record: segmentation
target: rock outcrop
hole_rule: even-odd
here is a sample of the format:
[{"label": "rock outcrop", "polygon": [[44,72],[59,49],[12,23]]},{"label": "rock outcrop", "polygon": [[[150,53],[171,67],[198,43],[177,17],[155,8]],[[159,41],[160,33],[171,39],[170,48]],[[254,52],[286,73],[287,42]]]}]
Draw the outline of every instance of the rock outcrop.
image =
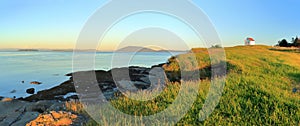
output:
[{"label": "rock outcrop", "polygon": [[30,96],[23,99],[24,98],[20,98],[20,100],[32,101],[47,100],[64,100],[58,96],[60,96],[65,95],[70,92],[75,92],[75,90],[73,82],[70,80],[69,80],[63,83],[58,86],[54,87],[50,89],[45,90],[37,92],[37,94],[34,94]]},{"label": "rock outcrop", "polygon": [[50,112],[45,114],[41,114],[34,120],[26,124],[26,126],[35,126],[39,125],[48,126],[68,126],[72,124],[75,119],[77,119],[78,116],[69,112],[61,111],[58,112],[54,111],[50,111]]},{"label": "rock outcrop", "polygon": [[[164,86],[167,80],[167,79],[163,69],[160,67],[144,68],[146,67],[131,67],[115,68],[108,71],[99,70],[93,71],[85,71],[70,73],[65,76],[70,76],[69,80],[53,88],[37,92],[38,93],[25,98],[20,99],[28,101],[51,100],[66,100],[70,98],[70,97],[74,98],[79,97],[81,98],[94,100],[94,98],[99,98],[99,91],[101,90],[107,100],[114,98],[116,93],[119,93],[125,91],[135,91],[140,90],[151,89],[158,86],[155,85],[159,85]],[[78,95],[76,96],[64,97],[68,94],[73,93],[77,93]]]},{"label": "rock outcrop", "polygon": [[53,111],[64,110],[64,103],[62,103],[55,101],[47,101],[29,102],[17,100],[11,99],[13,100],[2,102],[0,102],[0,125],[3,126],[21,126],[25,125],[39,116],[40,113],[43,113],[47,111]]}]

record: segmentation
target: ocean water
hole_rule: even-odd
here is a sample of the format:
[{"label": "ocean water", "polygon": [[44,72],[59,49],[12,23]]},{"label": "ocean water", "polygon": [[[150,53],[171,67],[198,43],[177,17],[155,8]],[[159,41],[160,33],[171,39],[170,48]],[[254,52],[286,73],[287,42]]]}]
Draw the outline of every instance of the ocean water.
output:
[{"label": "ocean water", "polygon": [[[26,89],[31,88],[35,88],[36,92],[56,86],[69,79],[65,74],[73,72],[72,67],[73,52],[0,52],[0,96],[9,97],[25,97],[30,95],[26,93]],[[134,53],[116,53],[108,52],[97,52],[95,56],[95,69],[100,70],[108,70],[114,67],[140,66],[145,67],[150,67],[161,63],[165,63],[171,56],[179,54],[183,52],[143,52],[132,54]],[[29,83],[33,81],[38,81],[43,83],[40,85],[33,85]],[[79,54],[86,55],[87,52],[82,52]],[[122,57],[130,57],[130,59],[126,58],[122,60]],[[22,83],[23,80],[26,83]],[[119,62],[123,62],[120,64]]]}]

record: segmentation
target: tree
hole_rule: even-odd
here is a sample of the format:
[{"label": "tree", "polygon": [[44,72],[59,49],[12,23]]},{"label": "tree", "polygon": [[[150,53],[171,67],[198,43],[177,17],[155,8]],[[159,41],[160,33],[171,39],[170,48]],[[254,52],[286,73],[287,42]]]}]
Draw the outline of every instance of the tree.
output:
[{"label": "tree", "polygon": [[279,40],[278,45],[281,47],[288,47],[289,44],[288,43],[286,39],[284,39],[280,41]]},{"label": "tree", "polygon": [[293,46],[298,47],[300,46],[300,39],[299,41],[298,37],[297,37],[294,39]]},{"label": "tree", "polygon": [[211,48],[222,48],[222,46],[218,44],[214,45],[212,45]]}]

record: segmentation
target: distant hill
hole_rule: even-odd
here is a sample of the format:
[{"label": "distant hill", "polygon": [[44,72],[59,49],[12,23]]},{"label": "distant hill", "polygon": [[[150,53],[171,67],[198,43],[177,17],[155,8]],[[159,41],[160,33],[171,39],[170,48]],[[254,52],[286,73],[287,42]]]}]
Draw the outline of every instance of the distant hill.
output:
[{"label": "distant hill", "polygon": [[129,46],[116,50],[116,52],[185,52],[187,51],[177,50],[156,50],[144,47],[134,46]]},{"label": "distant hill", "polygon": [[116,50],[116,52],[155,52],[157,51],[149,48],[148,48],[136,46],[129,46]]}]

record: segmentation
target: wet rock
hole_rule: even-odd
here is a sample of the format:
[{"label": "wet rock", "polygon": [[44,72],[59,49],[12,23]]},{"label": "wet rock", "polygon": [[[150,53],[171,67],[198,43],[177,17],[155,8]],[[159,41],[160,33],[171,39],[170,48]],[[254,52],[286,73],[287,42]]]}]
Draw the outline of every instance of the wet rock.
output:
[{"label": "wet rock", "polygon": [[43,83],[41,82],[35,81],[31,81],[33,82],[30,82],[30,84],[39,85]]},{"label": "wet rock", "polygon": [[16,90],[13,90],[9,93],[16,93]]},{"label": "wet rock", "polygon": [[[91,99],[99,97],[99,91],[101,90],[105,96],[106,99],[113,99],[115,93],[119,93],[120,89],[124,91],[126,90],[133,91],[143,90],[151,87],[151,84],[152,83],[158,83],[165,84],[166,76],[163,69],[159,67],[155,67],[149,68],[133,66],[134,67],[129,67],[115,68],[108,71],[99,70],[89,71],[83,71],[66,74],[67,76],[71,76],[69,80],[53,88],[37,92],[37,93],[23,99],[27,101],[52,100],[62,100],[60,101],[69,100],[81,96],[81,98]],[[64,97],[68,94],[73,93],[77,93],[75,92],[79,93],[73,97]],[[158,86],[152,86],[153,88]]]},{"label": "wet rock", "polygon": [[34,88],[30,88],[26,90],[26,93],[30,94],[34,94],[35,93],[35,89]]},{"label": "wet rock", "polygon": [[30,101],[48,100],[53,100],[57,99],[57,96],[65,95],[72,92],[76,92],[74,85],[72,82],[72,80],[68,80],[70,81],[67,81],[63,83],[58,86],[54,87],[50,89],[45,90],[37,92],[37,94],[32,95],[23,99],[23,100]]},{"label": "wet rock", "polygon": [[64,99],[66,99],[67,101],[79,99],[78,95],[70,95],[72,96],[64,97]]}]

